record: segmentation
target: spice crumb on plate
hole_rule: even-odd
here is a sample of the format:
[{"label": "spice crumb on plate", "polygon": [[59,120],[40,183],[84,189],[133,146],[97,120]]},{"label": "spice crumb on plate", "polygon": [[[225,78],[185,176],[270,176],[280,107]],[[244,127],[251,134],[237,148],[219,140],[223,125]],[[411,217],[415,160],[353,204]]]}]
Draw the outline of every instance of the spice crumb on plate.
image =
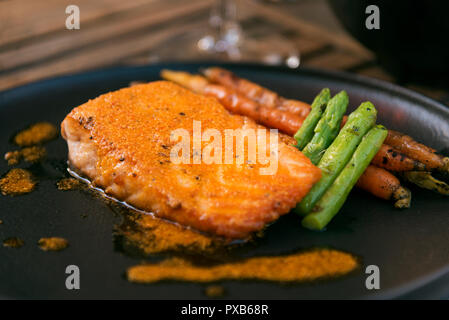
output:
[{"label": "spice crumb on plate", "polygon": [[0,179],[0,192],[4,195],[8,195],[12,196],[24,194],[31,192],[36,187],[36,183],[33,179],[32,175],[28,170],[18,168],[14,168],[9,171],[4,177]]},{"label": "spice crumb on plate", "polygon": [[223,286],[219,285],[210,285],[205,288],[204,292],[206,296],[213,298],[221,297],[225,294],[225,290]]},{"label": "spice crumb on plate", "polygon": [[19,248],[23,246],[24,245],[24,241],[21,239],[17,237],[12,237],[5,239],[3,242],[3,246],[6,247],[15,248]]},{"label": "spice crumb on plate", "polygon": [[46,251],[59,251],[64,249],[68,246],[68,242],[66,239],[59,237],[50,237],[46,238],[41,238],[38,242],[39,247],[43,250]]},{"label": "spice crumb on plate", "polygon": [[181,251],[184,252],[211,252],[223,245],[222,241],[176,224],[145,214],[129,212],[127,215],[124,223],[116,228],[116,235],[120,236],[123,249],[132,247],[137,249],[145,255],[155,254],[156,253]]},{"label": "spice crumb on plate", "polygon": [[78,180],[74,178],[63,178],[57,182],[57,186],[59,190],[65,191],[72,190],[80,188],[81,184],[82,183]]},{"label": "spice crumb on plate", "polygon": [[4,157],[7,161],[9,165],[15,165],[19,164],[21,159],[23,159],[29,163],[34,163],[38,162],[43,159],[46,155],[46,148],[39,146],[33,146],[31,147],[26,147],[20,150],[10,151],[6,153]]},{"label": "spice crumb on plate", "polygon": [[58,129],[53,124],[46,122],[39,122],[32,125],[26,129],[20,132],[15,136],[13,140],[17,145],[22,146],[30,146],[46,142],[56,138],[58,135]]}]

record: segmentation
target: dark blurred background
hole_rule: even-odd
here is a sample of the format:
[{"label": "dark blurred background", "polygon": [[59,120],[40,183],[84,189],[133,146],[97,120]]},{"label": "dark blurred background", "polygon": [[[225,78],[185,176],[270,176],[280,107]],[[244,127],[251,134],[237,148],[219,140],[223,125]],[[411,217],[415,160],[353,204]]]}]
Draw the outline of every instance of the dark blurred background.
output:
[{"label": "dark blurred background", "polygon": [[[444,41],[449,28],[449,2],[436,0],[428,1],[405,0],[395,1],[333,0],[217,0],[76,0],[1,0],[0,5],[0,91],[48,77],[115,65],[130,65],[183,60],[225,60],[274,64],[285,64],[293,68],[310,67],[346,71],[397,83],[423,93],[449,105],[449,50]],[[366,6],[376,4],[380,9],[380,30],[367,30],[365,26]],[[80,30],[67,30],[65,23],[67,18],[66,7],[75,3],[80,9]]]}]

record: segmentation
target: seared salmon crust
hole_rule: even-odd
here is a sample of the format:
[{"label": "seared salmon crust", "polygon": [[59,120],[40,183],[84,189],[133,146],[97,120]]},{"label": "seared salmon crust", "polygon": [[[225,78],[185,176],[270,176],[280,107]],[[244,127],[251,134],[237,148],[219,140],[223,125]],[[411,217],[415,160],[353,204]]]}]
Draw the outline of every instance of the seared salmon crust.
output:
[{"label": "seared salmon crust", "polygon": [[[70,164],[81,174],[89,178],[94,185],[101,188],[109,195],[135,207],[152,213],[156,216],[174,221],[201,231],[229,238],[246,238],[250,233],[260,230],[268,223],[272,222],[295,206],[321,177],[321,172],[297,149],[284,141],[293,142],[289,137],[279,139],[277,171],[271,175],[261,175],[259,169],[269,166],[257,163],[229,164],[176,164],[170,160],[170,151],[177,142],[171,141],[170,136],[175,129],[182,128],[193,134],[193,120],[200,121],[202,131],[212,128],[217,130],[224,136],[224,129],[261,128],[248,118],[231,114],[215,99],[196,94],[170,82],[159,81],[138,85],[102,95],[75,108],[67,115],[61,125],[62,136],[67,140]],[[269,137],[267,133],[267,149],[269,149]]]}]

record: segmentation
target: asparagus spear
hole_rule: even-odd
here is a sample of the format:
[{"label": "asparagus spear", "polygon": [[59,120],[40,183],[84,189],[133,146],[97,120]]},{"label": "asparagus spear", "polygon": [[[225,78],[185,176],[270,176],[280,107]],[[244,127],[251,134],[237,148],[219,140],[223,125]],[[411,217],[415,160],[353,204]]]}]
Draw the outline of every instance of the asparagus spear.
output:
[{"label": "asparagus spear", "polygon": [[377,115],[377,111],[371,102],[364,102],[353,112],[349,116],[347,122],[331,145],[324,154],[318,165],[322,172],[322,177],[319,182],[314,185],[310,191],[297,206],[295,210],[300,214],[305,215],[309,213],[324,193],[334,181],[347,163],[356,149],[362,138],[375,124]]},{"label": "asparagus spear", "polygon": [[302,220],[302,225],[308,229],[317,230],[321,230],[327,225],[340,209],[343,205],[347,197],[359,178],[368,166],[372,159],[379,149],[386,137],[388,132],[386,128],[378,124],[368,132],[363,138],[350,160],[329,189],[325,193],[321,199],[317,203],[312,212]]},{"label": "asparagus spear", "polygon": [[314,134],[314,130],[317,124],[320,119],[325,108],[327,104],[330,99],[330,91],[328,88],[324,88],[315,98],[311,106],[311,110],[307,117],[300,128],[297,132],[294,137],[297,142],[297,149],[301,150],[309,143],[312,138]]},{"label": "asparagus spear", "polygon": [[347,107],[349,99],[347,94],[345,91],[341,91],[331,99],[330,99],[326,108],[321,118],[318,122],[314,130],[314,134],[312,140],[306,145],[302,151],[312,161],[313,165],[318,163],[322,156],[324,151],[330,145],[337,135],[340,128],[340,124]]}]

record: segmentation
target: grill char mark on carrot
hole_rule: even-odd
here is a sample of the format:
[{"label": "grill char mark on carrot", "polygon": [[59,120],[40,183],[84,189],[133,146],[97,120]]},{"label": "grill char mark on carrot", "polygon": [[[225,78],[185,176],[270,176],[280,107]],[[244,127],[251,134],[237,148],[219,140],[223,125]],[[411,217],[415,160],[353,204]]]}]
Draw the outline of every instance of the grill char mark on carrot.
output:
[{"label": "grill char mark on carrot", "polygon": [[212,84],[204,77],[183,72],[163,70],[162,77],[166,79],[177,83],[195,92],[214,97],[228,110],[237,114],[246,116],[251,118],[257,122],[271,128],[275,128],[287,134],[292,135],[300,128],[303,122],[304,118],[286,111],[260,104],[250,99],[231,88],[217,84]]},{"label": "grill char mark on carrot", "polygon": [[431,169],[442,168],[445,164],[442,156],[438,155],[435,150],[423,144],[417,142],[409,136],[399,132],[393,130],[389,130],[385,143],[393,147],[407,156],[413,159],[420,161],[426,165],[427,169]]},{"label": "grill char mark on carrot", "polygon": [[370,165],[365,171],[359,179],[356,186],[380,198],[387,200],[395,200],[395,207],[400,208],[406,208],[410,207],[411,195],[410,191],[401,185],[399,179],[385,169]]},{"label": "grill char mark on carrot", "polygon": [[391,171],[410,171],[414,170],[419,171],[426,171],[426,166],[422,163],[414,159],[409,158],[404,154],[398,151],[392,147],[384,143],[372,161],[372,165],[373,164]]},{"label": "grill char mark on carrot", "polygon": [[[370,165],[356,185],[382,199],[394,199],[396,208],[405,208],[410,205],[411,197],[410,191],[401,185],[399,180],[391,173],[384,169],[395,171],[428,170],[436,168],[441,171],[449,171],[449,158],[445,158],[435,153],[435,150],[415,141],[410,137],[389,129],[389,134],[384,144],[376,155],[372,163],[379,166]],[[221,83],[220,90],[215,90],[214,95],[228,109],[236,113],[243,114],[267,126],[278,129],[286,133],[293,134],[299,129],[301,123],[310,110],[303,111],[304,118],[300,121],[292,122],[284,120],[276,124],[275,117],[281,118],[281,114],[271,113],[273,121],[262,123],[261,107],[247,107],[246,113],[241,113],[246,108],[241,108],[243,104],[238,108],[232,106],[230,97],[219,96],[218,92],[226,96],[226,89],[243,94],[238,95],[243,99],[251,100],[257,104],[257,100],[263,102],[265,106],[269,106],[288,113],[299,112],[290,110],[279,103],[275,103],[277,94],[245,79],[240,78],[225,69],[217,68],[207,68],[205,73],[209,80]],[[205,78],[195,75],[189,75],[195,79],[196,87],[202,87],[204,93],[206,87],[211,86]],[[347,115],[342,120],[341,127],[346,123]],[[191,90],[195,90],[195,86],[190,85]]]},{"label": "grill char mark on carrot", "polygon": [[[443,158],[435,153],[435,150],[415,141],[410,137],[401,133],[389,129],[389,133],[385,144],[393,147],[409,158],[403,158],[403,161],[396,161],[388,150],[387,146],[382,147],[375,159],[387,159],[386,164],[377,160],[375,164],[386,169],[396,171],[423,170],[427,169],[444,168]],[[289,100],[282,97],[270,90],[248,80],[237,76],[232,72],[222,68],[216,67],[212,67],[204,70],[204,74],[210,81],[218,83],[228,88],[231,88],[248,98],[264,106],[272,107],[284,111],[299,115],[304,119],[310,111],[310,105],[297,100]],[[279,129],[287,133],[294,131],[294,127],[290,128],[283,127]],[[341,125],[343,126],[347,119],[345,116]],[[283,120],[282,124],[287,125],[288,121]],[[401,162],[403,166],[398,166]],[[257,115],[254,119],[257,121]]]},{"label": "grill char mark on carrot", "polygon": [[204,94],[215,97],[230,111],[237,114],[248,116],[257,122],[272,128],[276,128],[285,133],[291,135],[295,134],[297,130],[302,126],[303,118],[275,108],[271,108],[258,104],[252,100],[249,99],[226,87],[220,85],[210,84],[204,88]]},{"label": "grill char mark on carrot", "polygon": [[276,108],[280,110],[288,112],[303,118],[307,116],[311,109],[310,105],[304,102],[297,100],[287,99],[270,90],[248,80],[238,77],[233,73],[225,69],[217,67],[212,67],[204,70],[205,76],[211,81],[233,89],[239,93],[256,102],[263,106],[271,108]]}]

